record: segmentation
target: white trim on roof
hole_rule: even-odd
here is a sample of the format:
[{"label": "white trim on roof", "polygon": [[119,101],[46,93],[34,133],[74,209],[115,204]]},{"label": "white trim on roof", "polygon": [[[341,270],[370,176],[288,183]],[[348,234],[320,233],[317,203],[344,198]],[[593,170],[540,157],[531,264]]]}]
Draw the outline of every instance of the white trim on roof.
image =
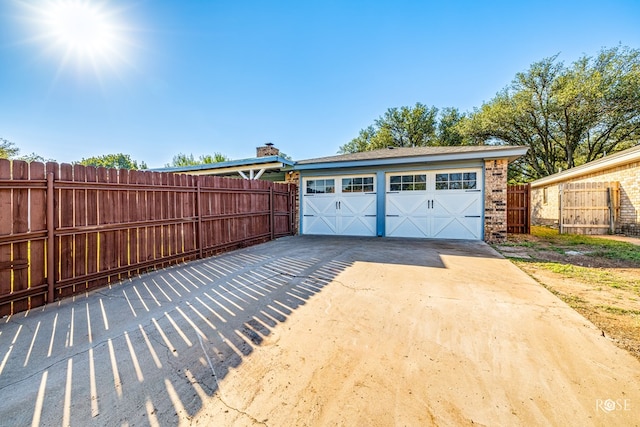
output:
[{"label": "white trim on roof", "polygon": [[233,173],[240,172],[246,173],[247,172],[251,173],[251,171],[257,172],[261,170],[278,169],[283,169],[286,165],[282,163],[275,162],[269,163],[254,165],[250,164],[232,167],[214,168],[197,170],[185,171],[178,171],[174,173],[187,173],[191,175],[206,175],[229,174]]},{"label": "white trim on roof", "polygon": [[549,185],[605,170],[630,163],[640,161],[640,145],[628,149],[600,159],[542,178],[531,182],[531,187],[535,188]]},{"label": "white trim on roof", "polygon": [[399,156],[389,157],[383,156],[376,158],[351,159],[345,154],[345,160],[341,160],[339,156],[314,160],[307,160],[302,163],[298,162],[294,165],[294,170],[306,170],[329,169],[361,167],[371,167],[395,165],[408,164],[417,164],[471,160],[487,160],[502,159],[506,158],[512,161],[525,154],[529,148],[523,147],[510,146],[498,149],[465,151],[434,153],[426,153],[422,155],[417,155],[413,152],[409,153],[405,156]]}]

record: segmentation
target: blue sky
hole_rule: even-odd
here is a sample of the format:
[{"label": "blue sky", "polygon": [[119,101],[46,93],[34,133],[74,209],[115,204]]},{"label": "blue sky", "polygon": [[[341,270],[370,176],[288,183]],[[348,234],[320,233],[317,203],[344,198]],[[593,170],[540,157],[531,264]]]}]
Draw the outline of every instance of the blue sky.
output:
[{"label": "blue sky", "polygon": [[[331,155],[389,108],[420,103],[440,107],[456,107],[466,112],[489,100],[532,63],[557,53],[568,64],[584,54],[594,55],[603,47],[626,46],[640,48],[640,0],[580,1],[304,1],[48,0],[1,0],[0,5],[0,136],[17,144],[23,155],[32,152],[64,163],[91,156],[123,152],[153,167],[161,167],[179,152],[197,155],[220,152],[234,159],[253,157],[256,147],[270,141],[296,160]],[[110,23],[110,30],[119,43],[92,55],[99,58],[93,66],[87,54],[71,54],[64,63],[65,52],[41,21],[58,1],[80,1],[88,4]]]}]

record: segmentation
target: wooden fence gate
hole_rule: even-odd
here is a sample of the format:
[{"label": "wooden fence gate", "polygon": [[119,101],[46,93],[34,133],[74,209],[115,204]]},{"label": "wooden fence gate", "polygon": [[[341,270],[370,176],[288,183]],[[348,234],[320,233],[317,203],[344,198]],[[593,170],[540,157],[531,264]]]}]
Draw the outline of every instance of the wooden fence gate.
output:
[{"label": "wooden fence gate", "polygon": [[77,165],[0,160],[0,317],[40,306],[59,298],[82,293],[154,268],[207,256],[226,250],[266,241],[281,236],[295,234],[296,185],[263,181],[86,167]]},{"label": "wooden fence gate", "polygon": [[619,216],[620,204],[620,191],[618,182],[584,182],[561,184],[559,190],[559,225],[560,233],[581,234],[605,234],[615,232],[615,225]]},{"label": "wooden fence gate", "polygon": [[521,234],[530,234],[530,228],[531,219],[530,208],[530,184],[524,184],[522,185],[509,185],[507,189],[507,229],[508,233]]}]

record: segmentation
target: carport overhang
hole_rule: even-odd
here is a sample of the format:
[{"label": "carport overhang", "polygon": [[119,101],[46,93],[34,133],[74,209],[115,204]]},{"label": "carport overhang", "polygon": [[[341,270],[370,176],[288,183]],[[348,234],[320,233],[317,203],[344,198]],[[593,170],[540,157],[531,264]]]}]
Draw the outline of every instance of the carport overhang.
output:
[{"label": "carport overhang", "polygon": [[193,175],[209,175],[233,177],[240,177],[244,179],[259,179],[267,174],[282,172],[293,166],[294,162],[279,156],[266,156],[254,158],[243,159],[200,165],[154,169],[154,171],[161,172],[183,173]]}]

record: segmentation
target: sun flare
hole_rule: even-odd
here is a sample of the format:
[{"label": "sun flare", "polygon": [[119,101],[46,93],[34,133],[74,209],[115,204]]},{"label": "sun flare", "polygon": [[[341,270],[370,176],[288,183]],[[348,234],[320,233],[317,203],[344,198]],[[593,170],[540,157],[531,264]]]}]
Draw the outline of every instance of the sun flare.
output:
[{"label": "sun flare", "polygon": [[115,31],[106,14],[87,3],[66,1],[53,4],[48,14],[50,31],[56,42],[62,45],[66,49],[80,55],[98,55],[107,54],[109,50],[113,49],[115,44]]},{"label": "sun flare", "polygon": [[35,24],[32,28],[32,41],[37,41],[42,47],[45,55],[59,62],[59,73],[71,65],[75,65],[76,71],[81,72],[91,69],[99,77],[110,71],[118,72],[122,65],[131,65],[132,29],[126,25],[123,15],[124,10],[114,8],[113,3],[109,3],[105,0],[46,0],[36,3],[20,2],[31,17],[27,19]]}]

